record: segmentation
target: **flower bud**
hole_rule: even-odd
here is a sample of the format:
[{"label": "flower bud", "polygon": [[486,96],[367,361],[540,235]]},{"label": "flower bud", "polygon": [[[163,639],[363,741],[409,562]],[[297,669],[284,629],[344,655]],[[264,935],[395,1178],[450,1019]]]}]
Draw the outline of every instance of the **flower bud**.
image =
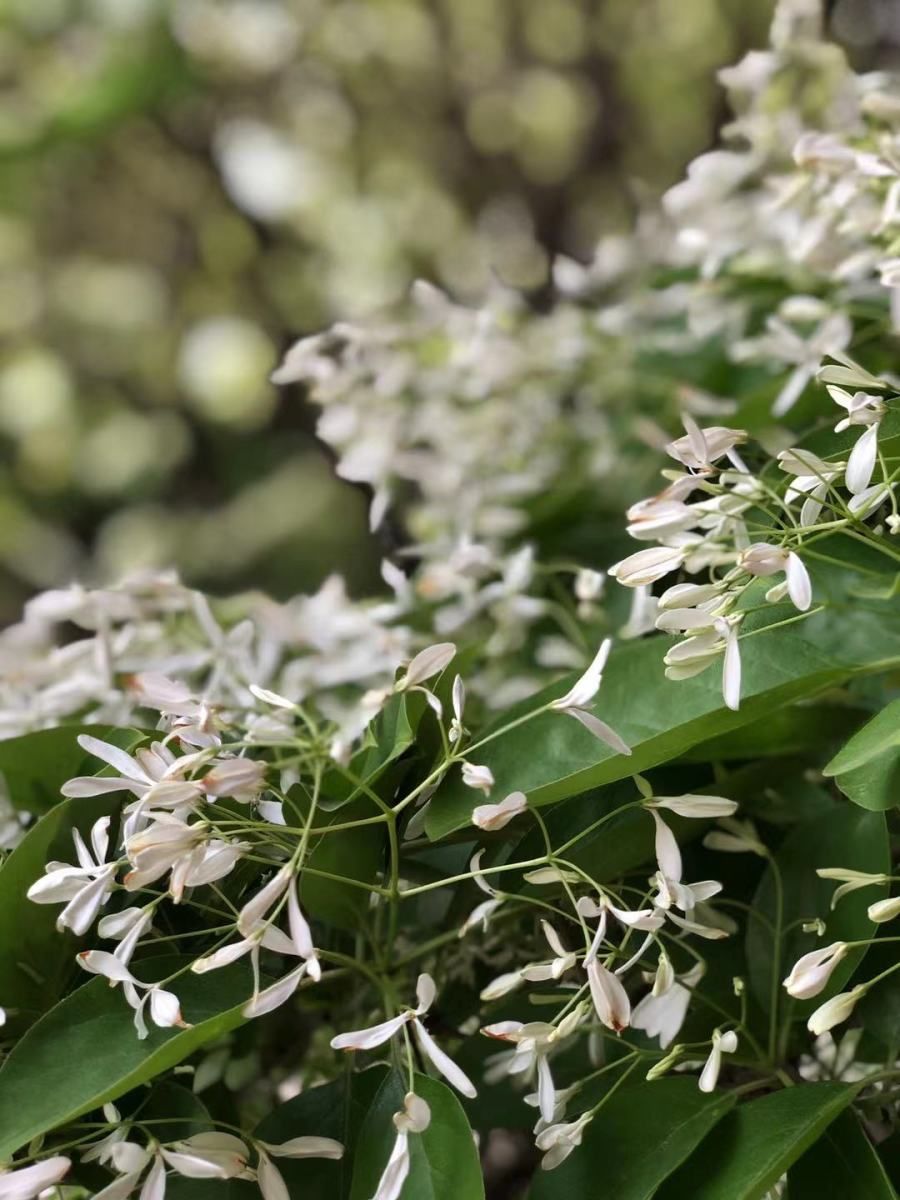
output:
[{"label": "flower bud", "polygon": [[858,1002],[866,992],[868,985],[863,984],[855,986],[850,992],[838,994],[827,1001],[814,1011],[807,1022],[807,1026],[810,1032],[817,1036],[828,1031],[849,1018]]}]

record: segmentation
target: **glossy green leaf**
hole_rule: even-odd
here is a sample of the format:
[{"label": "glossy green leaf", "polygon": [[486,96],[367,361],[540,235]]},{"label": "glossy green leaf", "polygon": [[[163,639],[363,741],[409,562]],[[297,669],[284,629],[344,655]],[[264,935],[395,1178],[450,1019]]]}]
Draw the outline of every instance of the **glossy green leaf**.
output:
[{"label": "glossy green leaf", "polygon": [[582,1144],[559,1167],[547,1172],[538,1170],[529,1193],[529,1200],[568,1200],[595,1195],[599,1179],[606,1194],[618,1200],[650,1200],[662,1183],[680,1166],[733,1106],[736,1097],[723,1091],[709,1096],[699,1092],[695,1080],[670,1078],[650,1083],[644,1082],[616,1093],[584,1131]]},{"label": "glossy green leaf", "polygon": [[120,803],[120,797],[108,794],[103,796],[63,800],[48,811],[30,830],[0,868],[0,992],[4,1006],[11,1012],[11,1028],[15,1031],[23,1029],[54,1004],[78,969],[73,959],[81,943],[70,933],[59,933],[55,926],[61,905],[37,905],[26,897],[27,889],[42,876],[47,861],[76,862],[71,832],[76,827],[86,838],[92,824],[100,817],[116,812]]},{"label": "glossy green leaf", "polygon": [[[592,711],[613,727],[633,750],[630,756],[619,755],[569,717],[552,711],[544,712],[497,736],[475,752],[474,760],[492,768],[498,797],[517,789],[524,791],[532,804],[547,804],[616,780],[685,754],[692,747],[748,725],[794,700],[810,696],[855,675],[900,664],[900,613],[894,603],[855,600],[852,620],[845,611],[846,595],[829,575],[814,578],[815,598],[829,601],[827,607],[787,629],[767,627],[796,615],[783,604],[748,614],[740,643],[743,661],[742,703],[738,713],[724,707],[720,687],[721,671],[716,665],[692,679],[675,682],[665,679],[663,658],[668,642],[664,637],[653,637],[614,648]],[[455,770],[432,799],[427,829],[433,840],[466,825],[479,796],[464,786]],[[494,729],[538,710],[565,691],[575,678],[568,677],[503,715]]]},{"label": "glossy green leaf", "polygon": [[366,789],[374,790],[380,794],[384,789],[378,786],[386,772],[390,780],[389,769],[414,745],[418,726],[426,706],[424,697],[419,694],[397,694],[390,697],[379,714],[366,730],[362,745],[352,758],[348,772],[336,767],[326,773],[323,780],[321,808],[325,810],[336,809],[364,795]]},{"label": "glossy green leaf", "polygon": [[848,730],[858,727],[866,716],[864,711],[839,705],[818,703],[800,705],[779,709],[748,725],[693,747],[683,757],[690,762],[719,762],[791,756],[814,751],[821,753],[822,747],[846,737]]},{"label": "glossy green leaf", "polygon": [[[111,988],[103,978],[93,978],[63,1000],[33,1026],[13,1050],[0,1071],[0,1162],[34,1137],[91,1110],[171,1068],[210,1040],[218,1037],[242,1023],[241,1009],[253,989],[249,969],[236,965],[208,975],[182,974],[172,986],[181,1000],[183,1016],[193,1024],[185,1030],[151,1028],[146,1040],[137,1039],[130,1010],[118,988]],[[184,961],[168,959],[141,963],[136,972],[143,979],[166,977]]]},{"label": "glossy green leaf", "polygon": [[845,1200],[896,1200],[896,1193],[876,1152],[853,1113],[848,1111],[841,1114],[825,1131],[788,1173],[790,1200],[820,1200],[831,1193]]},{"label": "glossy green leaf", "polygon": [[852,736],[841,749],[823,769],[823,774],[829,777],[837,776],[862,766],[891,748],[900,746],[900,700],[895,700],[887,705]]},{"label": "glossy green leaf", "polygon": [[[427,1076],[415,1074],[414,1091],[425,1100],[431,1111],[431,1125],[421,1134],[411,1134],[409,1141],[411,1160],[410,1171],[399,1200],[484,1200],[484,1186],[477,1152],[467,1118],[454,1093],[444,1084]],[[393,1070],[383,1081],[370,1107],[360,1132],[352,1178],[350,1200],[371,1200],[391,1152],[397,1134],[392,1119],[395,1112],[402,1110],[407,1084],[405,1076]]]},{"label": "glossy green leaf", "polygon": [[[306,866],[327,874],[366,883],[374,882],[384,858],[386,839],[384,824],[355,827],[311,839]],[[369,892],[363,888],[310,872],[304,872],[301,883],[301,901],[311,916],[340,928],[355,932],[369,903]],[[375,811],[371,800],[359,799],[332,812],[319,813],[317,823],[320,827],[370,817]]]},{"label": "glossy green leaf", "polygon": [[[715,1132],[659,1190],[656,1200],[760,1200],[766,1193],[852,1101],[856,1090],[836,1082],[798,1086],[745,1102],[730,1112],[718,1125]],[[652,1129],[647,1128],[648,1148],[652,1151],[654,1144]]]},{"label": "glossy green leaf", "polygon": [[339,1160],[315,1159],[294,1160],[275,1159],[293,1197],[328,1196],[335,1200],[345,1200],[349,1195],[359,1134],[374,1099],[389,1072],[385,1066],[379,1065],[361,1072],[349,1072],[342,1077],[327,1084],[305,1090],[267,1115],[254,1130],[254,1136],[275,1144],[300,1136],[320,1136],[334,1138],[345,1146],[344,1156]]},{"label": "glossy green leaf", "polygon": [[[783,928],[794,925],[783,941],[779,971],[779,997],[788,1002],[780,982],[800,956],[823,942],[812,934],[804,934],[798,922],[819,917],[827,922],[827,941],[850,940],[872,936],[872,925],[865,913],[869,904],[887,894],[883,885],[856,891],[843,898],[832,913],[829,906],[837,883],[819,879],[815,873],[818,867],[843,867],[877,874],[888,870],[890,849],[884,815],[871,813],[841,801],[828,814],[798,824],[779,847],[776,857],[783,888]],[[749,975],[754,995],[766,1011],[770,1010],[772,977],[772,934],[760,921],[751,919],[747,923],[746,944]],[[833,973],[827,989],[813,1001],[796,1002],[793,1010],[796,1016],[806,1015],[828,996],[840,991],[855,969],[865,949],[851,951]],[[753,900],[753,909],[775,922],[777,909],[777,885],[771,865],[764,872]]]},{"label": "glossy green leaf", "polygon": [[889,704],[862,728],[856,732],[824,769],[824,774],[835,779],[842,791],[854,802],[865,808],[876,811],[884,811],[900,804],[900,699]]},{"label": "glossy green leaf", "polygon": [[146,736],[137,730],[100,725],[64,725],[51,729],[38,731],[0,741],[0,773],[5,781],[10,800],[17,809],[36,814],[43,813],[60,802],[62,785],[74,776],[98,774],[101,765],[95,757],[86,753],[77,742],[78,735],[86,733],[126,749],[139,744]]},{"label": "glossy green leaf", "polygon": [[[867,992],[860,1002],[855,1012],[855,1016],[868,1037],[877,1039],[890,1058],[895,1058],[900,1047],[900,969],[889,974]],[[887,923],[876,931],[882,935],[870,948],[866,957],[864,977],[870,979],[890,970],[898,961],[897,943],[888,940],[898,932],[895,923]],[[869,1055],[859,1055],[866,1060]]]}]

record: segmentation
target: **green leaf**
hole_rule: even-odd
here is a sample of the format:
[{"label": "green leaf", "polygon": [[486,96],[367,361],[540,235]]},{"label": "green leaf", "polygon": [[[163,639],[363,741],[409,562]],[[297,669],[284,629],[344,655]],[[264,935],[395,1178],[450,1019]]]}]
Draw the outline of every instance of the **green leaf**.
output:
[{"label": "green leaf", "polygon": [[[461,1105],[452,1091],[441,1082],[417,1073],[414,1078],[414,1092],[426,1101],[431,1111],[431,1122],[423,1134],[410,1134],[409,1143],[411,1160],[410,1171],[399,1200],[484,1200],[484,1187],[478,1156],[469,1124]],[[407,1084],[405,1076],[394,1070],[383,1081],[370,1107],[360,1132],[349,1200],[371,1200],[390,1154],[397,1133],[392,1120],[394,1112],[402,1110]]]},{"label": "green leaf", "polygon": [[164,1079],[154,1085],[150,1093],[140,1105],[140,1119],[145,1122],[152,1122],[153,1135],[160,1141],[179,1140],[210,1129],[214,1126],[205,1104],[192,1091],[170,1079]]},{"label": "green leaf", "polygon": [[[639,1084],[616,1093],[585,1130],[582,1143],[560,1166],[548,1172],[537,1170],[528,1200],[569,1200],[596,1195],[597,1181],[602,1178],[603,1194],[619,1200],[650,1200],[662,1183],[680,1166],[734,1105],[735,1097],[727,1092],[703,1095],[692,1080],[675,1078]],[[652,1153],[647,1143],[652,1138]]]},{"label": "green leaf", "polygon": [[854,802],[865,808],[876,811],[884,811],[900,804],[900,700],[894,700],[848,740],[840,752],[828,763],[823,772],[827,777],[834,777],[841,790]]},{"label": "green leaf", "polygon": [[[767,626],[796,615],[782,605],[747,614],[741,640],[744,682],[739,712],[724,707],[720,687],[721,670],[715,666],[691,679],[675,682],[665,679],[663,657],[669,640],[656,636],[613,649],[593,711],[620,734],[633,751],[630,756],[618,755],[571,718],[553,711],[542,712],[477,749],[473,760],[491,767],[500,797],[514,790],[524,790],[532,804],[542,805],[575,795],[685,754],[693,746],[755,722],[788,703],[812,695],[855,675],[900,664],[900,615],[895,604],[854,598],[850,616],[846,591],[830,575],[814,577],[815,600],[829,600],[826,608],[784,630]],[[454,770],[432,799],[426,828],[433,841],[466,825],[478,798]],[[498,720],[489,734],[542,708],[574,682],[574,675],[522,703]]]},{"label": "green leaf", "polygon": [[38,905],[27,898],[27,889],[44,874],[44,865],[51,860],[75,862],[71,830],[76,827],[86,838],[92,824],[100,817],[116,812],[121,801],[118,796],[108,795],[64,800],[47,812],[30,830],[0,868],[0,992],[4,1006],[12,1010],[11,1027],[13,1032],[23,1029],[54,1004],[78,969],[73,959],[81,942],[70,933],[57,933],[55,923],[62,905]]},{"label": "green leaf", "polygon": [[713,762],[745,759],[749,760],[796,755],[813,751],[821,753],[822,747],[847,735],[847,730],[859,725],[865,718],[865,711],[833,704],[805,704],[781,709],[739,729],[691,748],[683,758],[689,762]]},{"label": "green leaf", "polygon": [[[877,874],[889,870],[889,843],[884,815],[864,811],[845,803],[837,803],[829,814],[798,824],[779,847],[776,857],[783,888],[783,929],[792,923],[819,917],[827,922],[827,941],[852,940],[871,936],[872,926],[866,911],[869,904],[887,893],[881,885],[857,891],[843,898],[832,913],[829,906],[837,883],[817,878],[816,868],[837,866]],[[762,922],[750,918],[747,925],[746,948],[751,988],[766,1012],[770,1010],[773,963],[771,932]],[[865,947],[851,951],[835,970],[824,993],[812,1001],[796,1002],[795,1014],[806,1015],[831,995],[841,990],[864,955]],[[823,941],[795,926],[783,940],[779,974],[782,979],[797,959]],[[774,923],[777,909],[777,880],[770,864],[763,874],[753,900],[753,908]],[[779,997],[787,1000],[779,979]]]},{"label": "green leaf", "polygon": [[138,730],[99,725],[65,725],[0,741],[0,772],[5,780],[10,800],[16,809],[36,814],[44,813],[60,802],[62,784],[75,776],[96,774],[100,765],[97,759],[83,750],[76,740],[80,734],[89,734],[129,751],[143,740],[145,735]]},{"label": "green leaf", "polygon": [[350,764],[350,770],[359,783],[355,783],[347,774],[337,767],[325,773],[322,785],[322,799],[320,807],[325,810],[337,809],[364,794],[363,783],[367,789],[379,791],[375,786],[385,773],[415,744],[418,725],[426,707],[424,698],[420,695],[397,694],[390,697],[384,707],[366,731],[362,746],[354,755]]},{"label": "green leaf", "polygon": [[[137,1039],[131,1011],[118,988],[111,988],[105,979],[95,977],[59,1003],[36,1024],[14,1048],[0,1071],[0,1162],[34,1137],[96,1108],[173,1067],[204,1044],[242,1023],[242,1008],[253,989],[249,970],[239,964],[208,975],[182,974],[172,986],[180,998],[185,1019],[193,1024],[185,1030],[151,1028],[146,1040]],[[168,976],[185,963],[181,958],[142,962],[139,969],[141,978]]]},{"label": "green leaf", "polygon": [[820,1200],[824,1195],[837,1194],[844,1200],[896,1200],[896,1193],[876,1152],[852,1112],[846,1111],[839,1116],[788,1173],[790,1200]]},{"label": "green leaf", "polygon": [[827,777],[834,777],[862,766],[891,748],[900,746],[900,699],[890,703],[853,735],[842,748],[822,770]]},{"label": "green leaf", "polygon": [[[856,1016],[867,1037],[875,1038],[880,1042],[890,1060],[894,1060],[900,1047],[900,971],[894,971],[874,986],[861,1000],[856,1010]],[[897,963],[897,943],[890,941],[892,925],[887,923],[878,930],[884,933],[870,947],[866,957],[866,977],[872,978],[887,971]]]},{"label": "green leaf", "polygon": [[378,1065],[362,1072],[348,1074],[327,1084],[306,1090],[268,1114],[254,1130],[254,1136],[275,1144],[297,1137],[310,1135],[335,1138],[346,1147],[341,1160],[313,1159],[297,1160],[277,1159],[277,1165],[287,1184],[291,1197],[329,1196],[337,1200],[346,1200],[350,1190],[355,1152],[361,1128],[378,1090],[388,1074],[386,1066]]},{"label": "green leaf", "polygon": [[[746,1103],[732,1110],[718,1126],[714,1136],[705,1140],[699,1148],[657,1193],[657,1200],[760,1200],[765,1194],[851,1102],[855,1094],[855,1088],[835,1083],[798,1085]],[[648,1147],[655,1146],[652,1129],[648,1127]]]},{"label": "green leaf", "polygon": [[[343,830],[311,839],[306,866],[328,874],[367,883],[374,882],[384,858],[386,840],[384,825],[369,825]],[[339,928],[355,932],[369,903],[370,895],[366,889],[304,871],[301,882],[301,902],[312,916]],[[319,813],[316,822],[320,827],[373,816],[375,806],[366,798],[352,802],[337,811]],[[305,814],[305,802],[301,801],[295,806]]]}]

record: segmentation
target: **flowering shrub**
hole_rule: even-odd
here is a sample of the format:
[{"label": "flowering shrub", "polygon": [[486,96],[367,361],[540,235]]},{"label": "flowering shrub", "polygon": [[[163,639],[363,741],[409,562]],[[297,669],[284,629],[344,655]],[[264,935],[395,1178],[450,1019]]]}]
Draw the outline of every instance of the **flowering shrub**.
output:
[{"label": "flowering shrub", "polygon": [[[478,312],[420,288],[409,312],[364,327],[339,327],[294,346],[277,379],[305,383],[343,476],[371,485],[373,527],[391,517],[410,539],[384,567],[385,597],[353,602],[338,579],[283,605],[256,594],[213,602],[170,576],[137,577],[114,589],[46,592],[1,639],[7,859],[0,870],[0,976],[6,1035],[0,1081],[0,1197],[326,1196],[363,1200],[476,1199],[500,1185],[539,1200],[588,1195],[735,1200],[819,1195],[827,1186],[889,1200],[898,1176],[898,916],[891,841],[897,803],[900,623],[897,607],[900,378],[892,375],[900,213],[900,89],[885,75],[856,77],[821,36],[815,3],[782,0],[767,50],[723,73],[735,112],[726,148],[702,157],[627,245],[604,244],[592,266],[557,263],[558,306],[544,315],[499,292]],[[655,446],[665,487],[626,509],[633,552],[617,553],[592,529],[594,488],[632,493]]]}]

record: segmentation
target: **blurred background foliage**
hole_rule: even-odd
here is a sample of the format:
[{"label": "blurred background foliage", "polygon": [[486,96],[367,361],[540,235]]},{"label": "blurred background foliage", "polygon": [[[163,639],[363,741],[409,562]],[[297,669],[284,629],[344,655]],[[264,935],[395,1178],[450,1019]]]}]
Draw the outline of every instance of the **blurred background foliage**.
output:
[{"label": "blurred background foliage", "polygon": [[[688,160],[712,144],[722,108],[714,71],[766,40],[770,0],[170,0],[4,0],[0,11],[0,620],[10,620],[31,591],[79,578],[109,580],[135,568],[176,564],[188,581],[220,593],[253,585],[282,596],[313,587],[331,570],[341,570],[357,593],[375,586],[380,549],[366,530],[366,496],[338,479],[312,434],[314,416],[296,396],[281,398],[266,376],[290,341],[335,319],[352,319],[398,301],[418,276],[476,302],[493,275],[540,298],[554,253],[588,259],[598,235],[628,226],[636,206],[677,179]],[[870,36],[894,41],[897,10],[876,0],[853,0],[832,12],[836,33],[865,55]]]}]

